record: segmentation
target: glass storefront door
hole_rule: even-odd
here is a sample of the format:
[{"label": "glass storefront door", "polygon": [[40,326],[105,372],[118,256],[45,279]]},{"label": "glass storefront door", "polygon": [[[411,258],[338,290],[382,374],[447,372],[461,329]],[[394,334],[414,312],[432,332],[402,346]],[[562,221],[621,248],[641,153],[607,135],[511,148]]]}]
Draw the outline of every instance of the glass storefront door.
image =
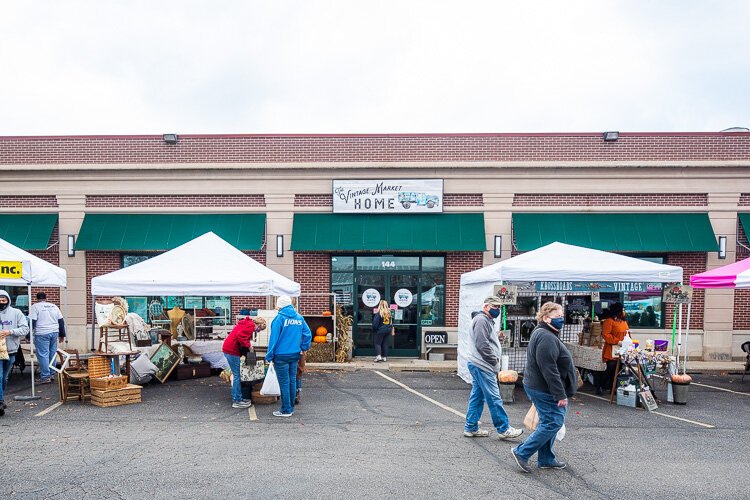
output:
[{"label": "glass storefront door", "polygon": [[[429,257],[407,256],[358,256],[350,264],[346,257],[336,256],[336,266],[332,283],[336,283],[334,292],[343,294],[344,287],[341,283],[351,276],[353,280],[353,332],[355,356],[374,356],[372,322],[375,307],[380,299],[386,300],[391,307],[396,334],[389,339],[389,356],[402,357],[418,357],[421,345],[422,326],[440,326],[444,324],[444,260],[443,256]],[[355,271],[347,274],[342,271]]]}]

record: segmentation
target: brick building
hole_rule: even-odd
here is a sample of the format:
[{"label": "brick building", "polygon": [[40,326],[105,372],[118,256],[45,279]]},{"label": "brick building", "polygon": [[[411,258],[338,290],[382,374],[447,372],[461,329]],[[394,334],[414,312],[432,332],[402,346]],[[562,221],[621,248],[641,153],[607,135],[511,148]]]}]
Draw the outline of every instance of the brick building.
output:
[{"label": "brick building", "polygon": [[[605,141],[601,134],[250,135],[184,135],[174,145],[154,136],[0,137],[0,162],[5,176],[0,189],[0,236],[68,270],[67,315],[73,342],[82,349],[91,345],[87,327],[91,320],[90,279],[172,248],[210,228],[256,260],[302,284],[302,312],[316,313],[329,308],[331,292],[355,315],[356,354],[369,354],[369,326],[363,292],[373,290],[394,303],[397,291],[404,295],[395,355],[420,355],[423,332],[438,328],[456,334],[460,274],[542,245],[549,238],[683,266],[686,281],[690,275],[750,256],[750,248],[742,220],[750,211],[750,133],[622,133],[617,140]],[[697,290],[691,320],[690,357],[719,361],[741,356],[739,345],[750,336],[749,291]],[[379,207],[338,209],[333,185],[347,180],[367,182],[396,181],[439,181],[442,186],[436,210],[427,210],[412,190],[412,209]],[[636,294],[624,293],[609,299],[625,301],[636,336],[667,339],[673,311],[659,300],[660,289]],[[224,308],[233,316],[244,308],[264,308],[265,298],[215,297],[131,297],[133,309],[157,299],[167,307],[197,305]],[[725,259],[719,257],[717,240],[726,237]],[[56,290],[47,291],[52,300],[63,300]],[[74,253],[67,248],[70,235],[75,240]],[[43,228],[29,235],[23,228]]]}]

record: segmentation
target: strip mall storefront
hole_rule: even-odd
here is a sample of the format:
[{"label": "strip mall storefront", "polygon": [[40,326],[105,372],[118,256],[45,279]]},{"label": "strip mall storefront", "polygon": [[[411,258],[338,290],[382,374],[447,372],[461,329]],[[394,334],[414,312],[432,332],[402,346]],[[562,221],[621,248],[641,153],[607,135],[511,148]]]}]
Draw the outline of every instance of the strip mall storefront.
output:
[{"label": "strip mall storefront", "polygon": [[[745,225],[750,217],[750,133],[705,134],[621,134],[616,142],[603,141],[601,134],[526,134],[350,136],[180,136],[176,145],[155,136],[34,138],[0,138],[0,157],[7,179],[0,187],[0,237],[68,270],[68,314],[73,344],[82,349],[90,347],[90,278],[139,262],[210,230],[263,264],[302,284],[301,308],[306,315],[330,309],[330,293],[354,319],[355,355],[370,355],[372,304],[382,297],[392,305],[397,326],[393,356],[420,356],[425,332],[442,330],[455,340],[460,274],[557,240],[684,267],[686,277],[749,256]],[[710,360],[740,358],[739,345],[750,337],[749,291],[696,290],[691,321],[691,357]],[[635,334],[666,339],[672,319],[672,307],[660,304],[661,289],[653,284],[633,284],[605,299],[624,301]],[[209,308],[232,318],[243,309],[267,307],[264,297],[129,297],[131,308],[148,317],[147,305],[157,299],[166,307]],[[517,321],[516,343],[524,342],[523,321]],[[16,304],[23,308],[22,293],[13,291]],[[61,300],[57,290],[46,290],[52,299]]]}]

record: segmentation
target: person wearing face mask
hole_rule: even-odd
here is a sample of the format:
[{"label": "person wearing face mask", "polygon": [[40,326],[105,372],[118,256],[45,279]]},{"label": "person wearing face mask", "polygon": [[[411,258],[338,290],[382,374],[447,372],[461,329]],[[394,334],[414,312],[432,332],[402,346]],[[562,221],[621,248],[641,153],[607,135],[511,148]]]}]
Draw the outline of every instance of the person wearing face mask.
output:
[{"label": "person wearing face mask", "polygon": [[510,425],[508,416],[504,408],[498,385],[497,374],[500,370],[501,352],[498,335],[495,328],[495,321],[499,316],[502,303],[498,297],[492,296],[484,300],[481,311],[477,311],[472,314],[472,322],[470,335],[469,350],[467,356],[467,366],[472,378],[472,386],[466,416],[464,431],[464,437],[485,437],[489,436],[489,431],[479,428],[479,419],[483,411],[485,400],[489,409],[493,424],[501,440],[517,438],[523,433],[523,429],[516,429]]},{"label": "person wearing face mask", "polygon": [[602,361],[606,363],[607,367],[605,371],[598,377],[599,381],[596,393],[600,395],[611,390],[612,383],[614,378],[618,356],[613,354],[619,347],[629,329],[623,305],[622,303],[616,302],[611,305],[609,309],[609,317],[602,322],[602,336],[605,341],[602,352]]},{"label": "person wearing face mask", "polygon": [[266,326],[265,322],[257,324],[249,316],[239,321],[224,341],[222,350],[232,372],[232,388],[231,392],[233,408],[247,408],[253,405],[251,401],[242,398],[240,357],[245,355],[252,349],[251,340],[255,332]]},{"label": "person wearing face mask", "polygon": [[9,360],[0,360],[0,393],[0,412],[4,412],[7,406],[4,401],[4,395],[7,384],[9,374],[19,348],[20,340],[29,333],[29,328],[27,320],[24,314],[19,310],[10,306],[10,295],[5,291],[0,289],[0,339],[4,339],[6,344]]},{"label": "person wearing face mask", "polygon": [[516,462],[521,470],[528,473],[532,471],[528,461],[534,454],[538,453],[538,468],[543,469],[561,469],[566,467],[566,463],[558,461],[553,449],[557,433],[563,426],[569,398],[576,393],[578,377],[572,356],[559,337],[564,324],[563,310],[561,306],[553,302],[548,302],[542,305],[537,315],[538,325],[532,333],[527,349],[527,360],[524,372],[524,389],[537,410],[539,421],[537,428],[525,441],[511,451]]}]

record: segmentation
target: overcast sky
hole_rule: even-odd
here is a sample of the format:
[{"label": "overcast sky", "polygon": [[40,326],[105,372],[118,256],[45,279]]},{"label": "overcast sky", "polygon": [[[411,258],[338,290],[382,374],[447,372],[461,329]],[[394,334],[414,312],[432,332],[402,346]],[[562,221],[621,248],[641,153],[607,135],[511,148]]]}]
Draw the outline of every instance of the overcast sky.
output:
[{"label": "overcast sky", "polygon": [[4,0],[0,5],[0,135],[37,135],[203,133],[389,133],[484,132],[717,131],[734,126],[750,127],[750,1],[485,1],[298,1],[128,1]]}]

